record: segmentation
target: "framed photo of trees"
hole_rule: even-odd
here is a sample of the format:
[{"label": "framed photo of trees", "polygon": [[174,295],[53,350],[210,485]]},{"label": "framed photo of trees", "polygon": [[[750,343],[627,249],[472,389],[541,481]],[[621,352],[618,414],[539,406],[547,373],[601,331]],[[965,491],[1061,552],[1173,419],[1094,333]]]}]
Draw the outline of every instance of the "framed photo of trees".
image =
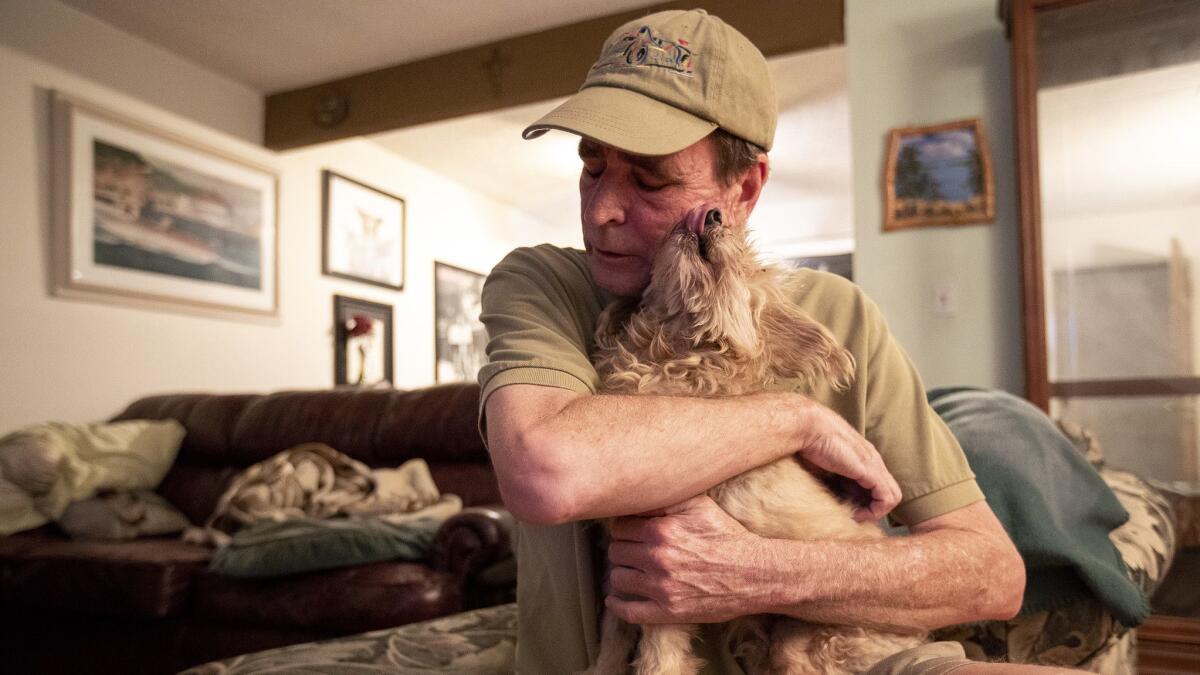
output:
[{"label": "framed photo of trees", "polygon": [[885,196],[884,231],[933,226],[950,226],[990,222],[995,218],[995,195],[991,160],[981,120],[972,119],[935,125],[892,129],[889,134],[885,175]]}]

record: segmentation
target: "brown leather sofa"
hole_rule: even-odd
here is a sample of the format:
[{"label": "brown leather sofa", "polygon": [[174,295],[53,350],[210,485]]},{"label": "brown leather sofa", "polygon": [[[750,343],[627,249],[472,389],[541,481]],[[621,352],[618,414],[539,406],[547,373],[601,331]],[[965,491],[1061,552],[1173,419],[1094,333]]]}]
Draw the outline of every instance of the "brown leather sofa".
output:
[{"label": "brown leather sofa", "polygon": [[463,384],[408,391],[343,389],[250,395],[173,394],[148,397],[135,401],[113,419],[176,419],[188,429],[175,464],[157,491],[198,525],[204,523],[231,478],[245,467],[303,442],[323,442],[373,467],[397,466],[411,458],[425,458],[441,492],[461,495],[466,509],[440,527],[430,560],[423,562],[388,561],[263,580],[235,580],[206,571],[209,550],[170,537],[121,542],[72,542],[51,526],[0,539],[0,670],[7,672],[83,672],[146,673],[171,672],[212,659],[289,644],[389,627],[512,600],[511,519],[502,508],[493,471],[476,429],[478,386]]}]

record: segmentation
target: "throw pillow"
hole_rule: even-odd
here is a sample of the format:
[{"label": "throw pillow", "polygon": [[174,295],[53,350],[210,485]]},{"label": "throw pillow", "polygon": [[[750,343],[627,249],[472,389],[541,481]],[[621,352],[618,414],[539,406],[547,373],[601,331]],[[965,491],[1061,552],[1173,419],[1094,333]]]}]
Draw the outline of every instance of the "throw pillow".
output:
[{"label": "throw pillow", "polygon": [[104,493],[92,498],[70,504],[58,521],[58,525],[72,538],[88,540],[125,540],[145,536],[152,536],[180,533],[191,524],[186,517],[161,496],[150,491]]},{"label": "throw pillow", "polygon": [[[0,476],[29,495],[41,516],[50,520],[59,518],[71,502],[87,499],[102,490],[154,489],[172,466],[185,432],[184,426],[173,420],[128,420],[122,422],[79,425],[51,422],[31,426],[0,438]],[[18,531],[16,521],[0,521],[0,532]]]}]

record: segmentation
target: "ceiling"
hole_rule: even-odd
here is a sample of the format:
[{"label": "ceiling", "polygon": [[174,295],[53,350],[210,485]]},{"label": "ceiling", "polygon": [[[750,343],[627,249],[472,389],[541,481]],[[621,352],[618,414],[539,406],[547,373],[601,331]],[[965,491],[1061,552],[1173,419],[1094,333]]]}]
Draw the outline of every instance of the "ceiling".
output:
[{"label": "ceiling", "polygon": [[523,0],[59,0],[68,5],[257,90],[269,94],[462,49],[657,3],[656,0],[545,0],[534,2]]},{"label": "ceiling", "polygon": [[[372,136],[372,140],[393,152],[494,199],[513,205],[548,224],[563,223],[574,230],[578,222],[578,181],[580,166],[576,152],[577,136],[553,131],[533,141],[522,140],[520,131],[564,99],[548,101],[418,126]],[[839,46],[769,59],[769,64],[778,94],[780,113],[775,146],[772,151],[772,177],[763,200],[772,196],[794,200],[836,194],[848,202],[850,190],[850,148],[845,49]],[[845,233],[850,231],[848,205],[827,218],[842,221]],[[826,232],[817,238],[834,236]]]},{"label": "ceiling", "polygon": [[[538,0],[455,0],[448,2],[405,0],[59,0],[75,8],[266,95],[648,5],[657,0]],[[383,147],[471,189],[512,205],[554,227],[558,222],[576,231],[578,218],[576,139],[568,134],[551,133],[534,142],[522,142],[519,131],[558,102],[550,101],[383,133],[370,138]],[[835,195],[840,206],[809,218],[849,225],[849,144],[845,49],[840,46],[774,58],[770,62],[780,99],[780,125],[772,157],[773,177],[763,202],[773,195],[791,210],[788,200]]]}]

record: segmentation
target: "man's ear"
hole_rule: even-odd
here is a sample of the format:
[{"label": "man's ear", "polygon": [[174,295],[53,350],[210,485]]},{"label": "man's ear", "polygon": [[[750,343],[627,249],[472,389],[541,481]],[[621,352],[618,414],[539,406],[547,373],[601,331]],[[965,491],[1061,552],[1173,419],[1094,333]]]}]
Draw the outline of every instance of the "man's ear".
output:
[{"label": "man's ear", "polygon": [[741,212],[739,222],[746,223],[758,200],[769,176],[769,159],[765,153],[761,153],[757,156],[755,165],[749,168],[732,187],[736,190],[734,205]]}]

